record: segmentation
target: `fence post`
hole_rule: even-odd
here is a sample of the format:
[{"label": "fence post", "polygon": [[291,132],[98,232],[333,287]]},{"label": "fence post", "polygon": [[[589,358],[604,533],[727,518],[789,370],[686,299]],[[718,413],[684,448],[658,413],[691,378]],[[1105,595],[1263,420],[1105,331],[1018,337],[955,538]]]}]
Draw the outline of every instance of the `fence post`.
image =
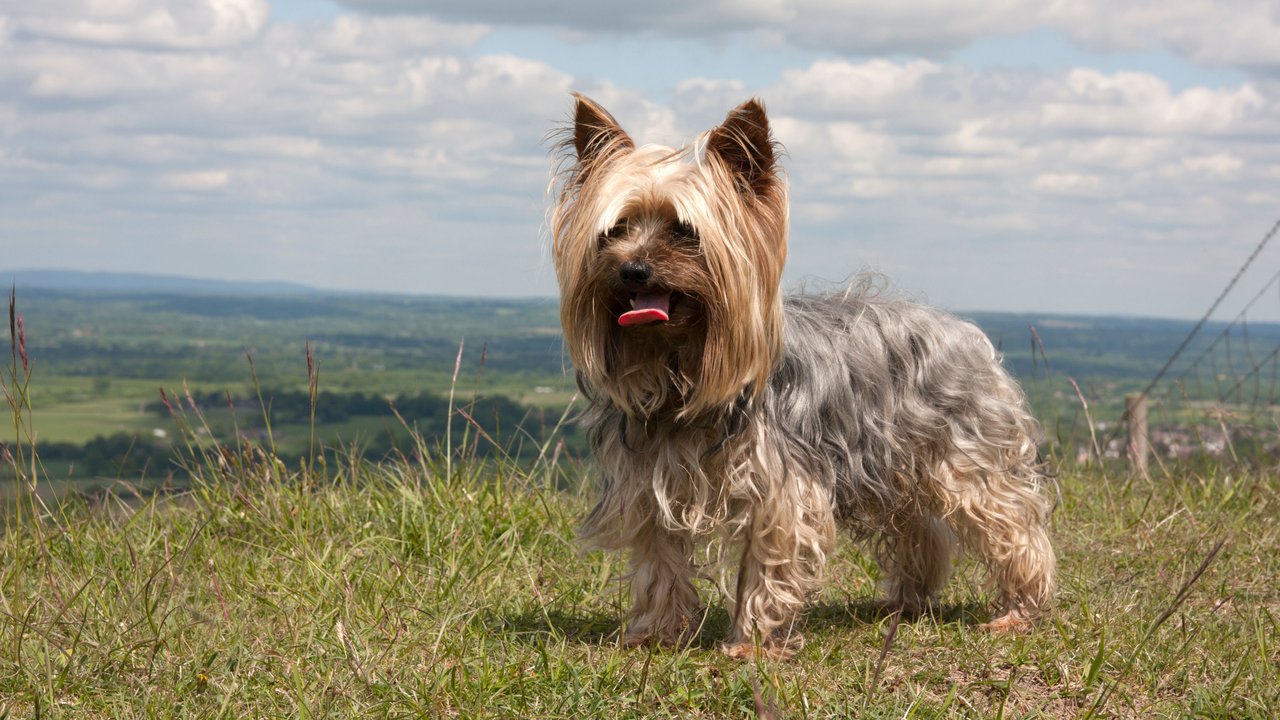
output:
[{"label": "fence post", "polygon": [[1148,470],[1148,459],[1150,452],[1150,446],[1146,397],[1141,394],[1132,394],[1125,397],[1128,436],[1127,453],[1131,468],[1135,469],[1145,475]]}]

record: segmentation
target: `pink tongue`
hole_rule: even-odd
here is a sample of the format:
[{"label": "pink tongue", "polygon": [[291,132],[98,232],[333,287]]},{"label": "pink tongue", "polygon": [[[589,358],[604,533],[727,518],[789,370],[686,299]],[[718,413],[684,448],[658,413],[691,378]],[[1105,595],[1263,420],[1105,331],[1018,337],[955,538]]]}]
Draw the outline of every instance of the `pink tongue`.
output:
[{"label": "pink tongue", "polygon": [[657,322],[664,322],[669,320],[668,310],[670,297],[669,293],[648,292],[636,293],[632,310],[624,313],[618,319],[619,325],[624,326],[642,325]]}]

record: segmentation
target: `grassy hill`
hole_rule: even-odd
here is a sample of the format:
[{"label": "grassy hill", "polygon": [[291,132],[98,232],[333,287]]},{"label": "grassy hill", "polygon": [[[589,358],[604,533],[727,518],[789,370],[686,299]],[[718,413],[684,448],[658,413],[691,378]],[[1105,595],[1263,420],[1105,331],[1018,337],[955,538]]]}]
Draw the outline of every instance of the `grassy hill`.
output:
[{"label": "grassy hill", "polygon": [[[13,717],[689,717],[1274,717],[1280,714],[1280,479],[1271,463],[1238,466],[1212,461],[1159,467],[1152,479],[1063,462],[1053,533],[1061,564],[1059,604],[1031,635],[994,637],[977,628],[991,613],[980,568],[964,561],[933,614],[901,625],[886,646],[891,621],[874,607],[877,570],[860,548],[847,544],[835,556],[829,580],[801,624],[809,644],[792,662],[740,663],[717,652],[729,621],[725,597],[715,582],[699,587],[708,611],[689,647],[620,649],[627,604],[620,558],[578,554],[573,528],[590,503],[590,471],[563,451],[556,422],[517,462],[474,417],[454,424],[467,400],[445,407],[447,443],[417,434],[379,463],[343,443],[309,442],[299,456],[274,451],[275,437],[218,429],[197,401],[174,413],[173,444],[188,482],[180,492],[138,493],[139,474],[117,473],[109,492],[90,495],[46,492],[59,479],[33,454],[49,396],[82,391],[58,385],[75,379],[94,393],[155,378],[93,375],[92,348],[117,347],[119,369],[139,368],[151,346],[176,348],[171,359],[225,369],[202,349],[230,353],[247,328],[298,352],[295,371],[260,364],[261,375],[298,373],[291,386],[315,397],[329,376],[391,392],[406,379],[449,375],[458,351],[453,345],[444,368],[413,369],[415,354],[394,355],[370,338],[367,348],[408,373],[391,380],[306,362],[306,305],[230,309],[149,297],[100,300],[85,320],[74,317],[77,300],[54,296],[26,316],[27,329],[59,316],[114,329],[79,347],[75,332],[14,347],[0,374],[14,429],[0,448],[0,473],[12,493],[0,508],[0,718]],[[386,339],[382,304],[354,305],[344,319],[341,299],[313,320],[339,335]],[[487,305],[474,311],[522,336],[547,307]],[[142,302],[167,307],[160,329],[122,319]],[[457,304],[414,306],[413,316],[438,310],[440,325],[462,321]],[[477,391],[506,369],[462,379]],[[501,382],[528,382],[519,360]],[[54,367],[27,366],[27,351]],[[187,390],[165,399],[182,406]],[[174,372],[162,363],[145,372]]]},{"label": "grassy hill", "polygon": [[1214,469],[1148,480],[1076,470],[1065,472],[1053,533],[1062,563],[1058,607],[1031,635],[993,637],[976,627],[991,615],[979,568],[963,562],[934,614],[901,625],[876,677],[889,620],[874,609],[876,570],[854,545],[837,552],[829,582],[802,623],[809,644],[792,662],[740,663],[716,650],[729,622],[724,597],[711,583],[700,586],[709,611],[692,644],[682,649],[623,649],[617,644],[627,604],[618,558],[577,554],[573,528],[588,504],[580,467],[560,462],[517,467],[430,451],[399,463],[304,469],[286,466],[254,448],[207,455],[192,493],[134,503],[107,498],[95,507],[81,501],[46,511],[27,504],[0,531],[0,717],[519,717],[523,718],[794,717],[1275,717],[1280,711],[1277,639],[1280,635],[1280,484],[1275,475],[1240,475]]}]

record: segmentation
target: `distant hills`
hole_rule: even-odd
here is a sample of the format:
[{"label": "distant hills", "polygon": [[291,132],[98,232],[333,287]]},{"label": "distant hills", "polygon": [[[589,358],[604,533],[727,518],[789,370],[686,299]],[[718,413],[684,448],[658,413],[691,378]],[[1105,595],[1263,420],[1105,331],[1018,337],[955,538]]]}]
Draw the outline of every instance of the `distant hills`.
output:
[{"label": "distant hills", "polygon": [[4,288],[15,287],[20,291],[27,289],[132,293],[213,294],[237,294],[267,296],[291,296],[321,294],[321,290],[303,284],[283,282],[244,282],[139,273],[101,272],[88,272],[67,270],[31,269],[27,270],[0,270],[0,283]]},{"label": "distant hills", "polygon": [[[511,306],[533,305],[540,306],[555,302],[555,298],[538,297],[497,299],[491,298],[325,289],[298,283],[279,281],[233,281],[159,274],[41,269],[12,270],[0,269],[0,291],[7,293],[8,288],[77,293],[91,293],[263,297],[310,299],[329,298],[379,298],[411,301]],[[1175,333],[1185,333],[1193,326],[1189,319],[1143,317],[1124,315],[1082,315],[1036,312],[971,311],[953,310],[959,316],[977,321],[998,342],[1005,325],[1025,331],[1028,322],[1044,332],[1059,333],[1076,331],[1088,333],[1103,329],[1122,333],[1155,329]],[[1263,329],[1269,336],[1280,335],[1280,323],[1264,320],[1250,320],[1247,327]],[[1210,337],[1228,327],[1222,320],[1211,320],[1202,328],[1201,337]]]},{"label": "distant hills", "polygon": [[[563,385],[568,363],[560,333],[557,302],[551,298],[502,299],[329,291],[294,283],[268,282],[251,283],[133,273],[100,273],[42,270],[0,271],[0,294],[10,282],[18,288],[18,307],[25,316],[32,350],[52,376],[169,380],[194,379],[206,384],[242,381],[244,349],[252,348],[259,376],[281,385],[296,381],[299,359],[316,347],[326,360],[326,377],[338,386],[383,394],[411,393],[425,386],[448,389],[464,341],[468,361],[512,398],[525,398],[530,387]],[[1185,342],[1196,324],[1188,320],[1019,313],[960,312],[980,325],[1003,355],[1006,366],[1025,381],[1041,383],[1035,392],[1075,394],[1044,380],[1073,378],[1118,408],[1123,392],[1141,389]],[[1246,391],[1269,401],[1279,396],[1280,323],[1206,322],[1186,347],[1168,382],[1175,392],[1210,400]]]}]

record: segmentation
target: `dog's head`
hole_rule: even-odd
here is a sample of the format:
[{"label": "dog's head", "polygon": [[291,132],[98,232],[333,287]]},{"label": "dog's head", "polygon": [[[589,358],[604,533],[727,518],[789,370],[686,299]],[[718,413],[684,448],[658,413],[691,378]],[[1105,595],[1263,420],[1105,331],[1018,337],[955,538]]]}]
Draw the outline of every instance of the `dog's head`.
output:
[{"label": "dog's head", "polygon": [[787,198],[763,104],[753,99],[732,110],[724,121],[686,148],[638,146],[603,107],[576,94],[574,116],[561,145],[564,163],[558,176],[559,196],[552,218],[553,253],[561,294],[561,318],[570,355],[590,389],[607,393],[615,404],[634,417],[666,412],[685,418],[723,409],[744,393],[761,388],[782,349],[780,279],[786,255]]}]

